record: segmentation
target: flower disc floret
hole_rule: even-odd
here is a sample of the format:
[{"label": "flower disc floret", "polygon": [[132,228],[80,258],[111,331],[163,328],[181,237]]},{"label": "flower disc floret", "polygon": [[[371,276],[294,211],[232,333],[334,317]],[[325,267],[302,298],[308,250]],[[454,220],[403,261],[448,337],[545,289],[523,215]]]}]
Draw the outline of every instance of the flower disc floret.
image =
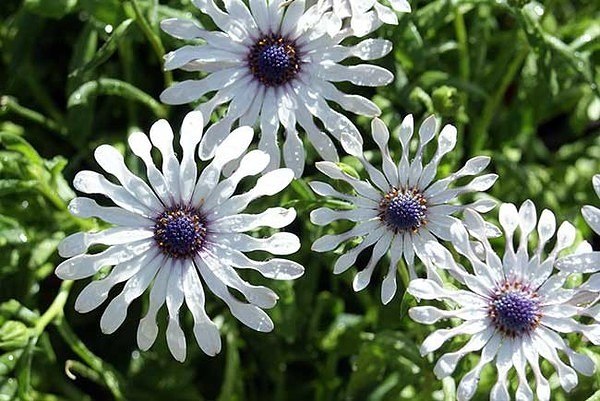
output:
[{"label": "flower disc floret", "polygon": [[507,337],[519,337],[524,334],[529,333],[537,327],[541,318],[539,298],[537,294],[518,283],[507,283],[498,289],[492,298],[489,308],[489,315],[497,329]]},{"label": "flower disc floret", "polygon": [[251,48],[248,58],[249,67],[255,78],[266,86],[278,86],[284,84],[295,78],[300,69],[300,61],[296,47],[294,43],[280,36],[268,35],[258,40],[255,45]]},{"label": "flower disc floret", "polygon": [[427,201],[423,195],[415,188],[404,191],[394,188],[387,194],[383,198],[380,203],[380,217],[390,228],[399,233],[410,231],[415,232],[426,222]]},{"label": "flower disc floret", "polygon": [[182,207],[178,207],[163,212],[155,219],[156,223],[154,227],[154,238],[162,252],[166,255],[175,258],[190,258],[199,253],[206,239],[207,227],[206,221],[198,210],[194,208]]}]

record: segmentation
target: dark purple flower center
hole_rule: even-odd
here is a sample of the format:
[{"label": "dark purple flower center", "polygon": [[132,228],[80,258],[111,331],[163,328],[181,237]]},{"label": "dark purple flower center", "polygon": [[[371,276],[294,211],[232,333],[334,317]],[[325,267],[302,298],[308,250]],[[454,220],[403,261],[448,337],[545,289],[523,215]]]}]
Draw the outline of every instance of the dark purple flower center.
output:
[{"label": "dark purple flower center", "polygon": [[300,63],[298,53],[294,42],[286,39],[280,36],[271,35],[260,38],[251,49],[248,58],[249,67],[255,77],[266,86],[278,86],[286,83],[295,77],[300,68]]},{"label": "dark purple flower center", "polygon": [[199,211],[193,208],[177,207],[172,209],[164,211],[155,219],[154,234],[154,238],[160,249],[164,254],[174,258],[191,258],[201,250],[206,238],[207,229],[205,220]]},{"label": "dark purple flower center", "polygon": [[536,293],[517,283],[507,283],[498,290],[493,297],[489,307],[489,315],[497,329],[508,337],[518,337],[535,329],[539,323],[541,316],[540,306],[538,297]]},{"label": "dark purple flower center", "polygon": [[400,190],[394,188],[387,194],[383,198],[380,203],[380,218],[391,228],[397,232],[415,231],[424,224],[426,223],[426,200],[422,194],[416,189]]}]

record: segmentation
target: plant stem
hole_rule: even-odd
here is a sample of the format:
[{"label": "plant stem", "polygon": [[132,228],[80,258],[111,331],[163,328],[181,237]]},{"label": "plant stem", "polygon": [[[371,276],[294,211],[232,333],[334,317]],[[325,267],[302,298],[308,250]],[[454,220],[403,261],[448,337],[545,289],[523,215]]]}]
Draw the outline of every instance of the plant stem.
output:
[{"label": "plant stem", "polygon": [[59,292],[50,306],[42,316],[37,321],[33,329],[35,337],[39,337],[44,332],[47,325],[57,318],[62,318],[63,313],[63,309],[69,295],[70,290],[73,284],[72,280],[65,280],[60,287]]},{"label": "plant stem", "polygon": [[529,53],[529,47],[522,43],[516,45],[517,51],[510,64],[507,66],[506,71],[493,95],[488,98],[481,114],[481,118],[475,122],[472,136],[473,145],[471,153],[474,154],[480,152],[486,144],[489,135],[488,130],[496,110],[509,86],[513,81],[515,76],[519,71],[526,57]]},{"label": "plant stem", "polygon": [[70,347],[72,351],[76,354],[94,371],[101,377],[104,383],[112,394],[115,400],[120,401],[126,400],[121,389],[121,381],[117,372],[109,365],[100,358],[91,352],[81,340],[77,336],[73,331],[64,318],[56,320],[56,326],[62,338]]},{"label": "plant stem", "polygon": [[[163,57],[165,54],[165,50],[159,36],[154,32],[146,19],[142,13],[137,0],[129,0],[135,14],[136,21],[139,25],[145,36],[146,36],[158,58],[159,64],[162,65],[163,61]],[[173,79],[171,71],[164,71],[164,79],[165,87],[169,87],[173,83]]]},{"label": "plant stem", "polygon": [[459,71],[461,79],[468,83],[470,74],[470,69],[469,52],[467,34],[466,28],[463,15],[460,9],[460,4],[455,8],[455,12],[454,25],[458,44],[459,58]]},{"label": "plant stem", "polygon": [[18,116],[40,125],[50,131],[58,134],[63,137],[66,135],[66,130],[53,120],[45,116],[38,112],[23,106],[18,103],[16,99],[10,96],[2,96],[0,99],[0,111],[5,112],[10,112]]}]

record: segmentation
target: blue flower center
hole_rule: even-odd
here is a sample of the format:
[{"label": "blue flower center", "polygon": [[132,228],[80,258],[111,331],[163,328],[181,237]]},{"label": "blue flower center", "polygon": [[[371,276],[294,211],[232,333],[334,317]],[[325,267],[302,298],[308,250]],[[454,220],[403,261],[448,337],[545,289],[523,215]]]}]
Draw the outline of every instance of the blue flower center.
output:
[{"label": "blue flower center", "polygon": [[536,293],[525,289],[518,284],[505,284],[494,296],[490,304],[489,311],[490,317],[499,331],[510,337],[517,337],[529,332],[536,328],[541,317],[541,312],[538,298]]},{"label": "blue flower center", "polygon": [[154,234],[154,238],[160,249],[163,253],[173,258],[190,258],[200,252],[205,241],[207,229],[205,220],[197,209],[189,208],[182,208],[178,207],[163,212],[155,219]]},{"label": "blue flower center", "polygon": [[423,195],[416,189],[411,189],[404,191],[393,189],[387,194],[386,194],[380,203],[380,218],[391,228],[397,232],[416,231],[426,222],[426,201]]},{"label": "blue flower center", "polygon": [[280,36],[270,35],[264,37],[257,41],[250,51],[248,58],[249,67],[254,76],[262,83],[267,86],[278,86],[286,83],[295,77],[300,68],[300,63],[295,44]]}]

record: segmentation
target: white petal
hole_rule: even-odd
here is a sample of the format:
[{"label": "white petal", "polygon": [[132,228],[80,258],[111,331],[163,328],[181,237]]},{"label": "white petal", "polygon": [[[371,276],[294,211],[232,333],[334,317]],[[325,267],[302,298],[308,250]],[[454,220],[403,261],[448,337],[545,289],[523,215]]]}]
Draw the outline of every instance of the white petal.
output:
[{"label": "white petal", "polygon": [[216,149],[214,157],[212,161],[201,173],[193,193],[192,200],[192,204],[201,204],[205,199],[209,197],[219,181],[222,169],[224,165],[238,158],[246,151],[252,140],[253,136],[253,130],[249,127],[240,127],[232,132]]},{"label": "white petal", "polygon": [[274,307],[279,297],[269,288],[262,286],[255,286],[241,279],[233,267],[228,264],[219,257],[220,252],[213,253],[205,252],[202,256],[196,259],[196,263],[200,266],[204,265],[209,268],[217,279],[227,286],[237,290],[252,304],[265,309]]},{"label": "white petal", "polygon": [[180,184],[182,201],[187,204],[191,201],[194,188],[196,183],[197,175],[197,166],[195,158],[196,148],[202,137],[204,122],[202,113],[195,111],[187,114],[184,119],[181,128],[181,134],[180,143],[183,153],[180,169]]},{"label": "white petal", "polygon": [[184,300],[182,271],[184,262],[178,261],[174,265],[174,270],[170,275],[167,290],[166,301],[169,317],[166,333],[167,343],[169,350],[175,359],[180,362],[184,362],[186,355],[186,342],[184,333],[179,324],[179,312]]},{"label": "white petal", "polygon": [[230,294],[226,287],[219,279],[215,277],[211,270],[205,266],[199,265],[199,271],[210,289],[213,293],[227,304],[231,312],[240,322],[257,331],[264,332],[269,332],[273,330],[274,326],[272,321],[266,313],[261,309],[254,305],[243,303],[239,301]]},{"label": "white petal", "polygon": [[585,220],[590,227],[596,234],[600,235],[600,209],[592,206],[587,205],[582,208],[582,214]]},{"label": "white petal", "polygon": [[58,277],[64,280],[76,280],[92,276],[105,266],[112,266],[129,260],[147,251],[156,244],[153,240],[143,240],[126,244],[112,246],[100,253],[90,255],[86,254],[76,256],[63,262],[56,268],[55,273]]},{"label": "white petal", "polygon": [[403,242],[402,244],[403,238],[401,235],[396,235],[390,248],[391,256],[391,261],[386,275],[383,280],[381,290],[381,300],[384,305],[387,305],[393,298],[397,290],[397,282],[396,278],[397,272],[397,266],[402,256]]},{"label": "white petal", "polygon": [[486,330],[472,336],[465,346],[457,351],[445,354],[439,358],[434,368],[434,372],[437,378],[440,379],[444,378],[452,374],[460,360],[469,354],[481,350],[488,342],[494,333],[494,329],[490,327]]},{"label": "white petal", "polygon": [[221,341],[218,328],[215,323],[210,320],[205,311],[205,296],[202,284],[195,267],[192,263],[184,263],[183,280],[183,289],[186,303],[194,319],[194,326],[193,331],[197,342],[203,351],[210,356],[214,356],[220,352],[221,348]]},{"label": "white petal", "polygon": [[87,251],[89,247],[95,244],[109,245],[117,245],[152,238],[155,232],[150,228],[136,228],[114,227],[102,231],[93,233],[79,232],[73,234],[63,239],[58,246],[58,251],[61,257],[67,258],[83,254]]},{"label": "white petal", "polygon": [[71,214],[80,218],[96,217],[101,219],[108,223],[128,227],[152,227],[155,221],[140,215],[118,207],[106,207],[98,205],[98,203],[92,199],[84,197],[77,197],[70,202],[68,208]]},{"label": "white petal", "polygon": [[355,262],[361,252],[381,239],[381,238],[388,230],[384,227],[379,227],[374,231],[370,232],[362,241],[362,242],[341,256],[337,259],[334,265],[334,274],[341,274],[352,266]]},{"label": "white petal", "polygon": [[94,152],[95,158],[100,166],[108,173],[116,177],[125,189],[140,202],[150,209],[156,212],[160,211],[163,205],[150,188],[145,182],[131,172],[126,166],[122,155],[114,147],[107,145],[101,145]]},{"label": "white petal", "polygon": [[228,216],[218,219],[211,223],[211,231],[217,233],[246,232],[261,227],[281,228],[290,224],[296,218],[296,211],[292,208],[288,209],[276,207],[270,208],[259,214],[240,214],[232,216]]},{"label": "white petal", "polygon": [[110,302],[102,315],[100,322],[100,326],[103,333],[110,334],[117,330],[124,321],[127,315],[127,310],[132,301],[141,296],[148,287],[158,271],[165,263],[165,259],[163,255],[159,255],[152,260],[126,283],[121,293]]},{"label": "white petal", "polygon": [[152,146],[151,142],[145,134],[140,132],[134,132],[129,136],[128,141],[129,146],[133,153],[142,159],[146,167],[146,174],[151,185],[157,195],[165,205],[173,206],[179,202],[179,200],[174,199],[173,195],[169,189],[165,178],[155,165],[151,154]]},{"label": "white petal", "polygon": [[393,74],[387,70],[381,67],[373,65],[363,64],[351,66],[346,66],[332,63],[330,64],[322,64],[317,73],[320,78],[333,82],[337,82],[348,81],[356,85],[373,87],[384,86],[393,81]]},{"label": "white petal", "polygon": [[375,245],[370,259],[366,267],[355,275],[353,282],[353,289],[357,292],[362,290],[367,287],[371,279],[375,267],[381,259],[386,254],[389,249],[392,239],[394,236],[392,232],[388,232],[383,235]]},{"label": "white petal", "polygon": [[437,350],[447,341],[456,336],[466,334],[472,335],[481,332],[489,327],[489,322],[482,320],[471,320],[473,321],[468,321],[450,329],[440,329],[435,331],[425,338],[420,348],[421,355],[425,355]]},{"label": "white petal", "polygon": [[79,313],[86,313],[96,308],[108,299],[110,290],[117,284],[130,279],[134,275],[138,273],[140,269],[157,256],[157,250],[151,250],[128,261],[116,265],[106,277],[100,280],[93,281],[86,286],[77,297],[74,307]]},{"label": "white petal", "polygon": [[180,175],[180,167],[173,148],[173,141],[174,135],[170,125],[166,120],[159,120],[152,125],[150,131],[150,139],[155,147],[159,149],[162,157],[162,172],[165,178],[168,190],[176,201],[181,202],[181,196],[179,179]]},{"label": "white petal", "polygon": [[283,190],[294,178],[294,172],[290,169],[284,168],[271,171],[265,174],[259,178],[253,188],[244,194],[234,196],[215,209],[211,215],[210,213],[210,218],[218,218],[222,216],[234,215],[242,211],[254,200],[263,196],[271,196],[276,194]]},{"label": "white petal", "polygon": [[111,200],[117,205],[124,209],[136,214],[146,217],[154,217],[155,211],[149,208],[132,195],[122,187],[109,181],[102,175],[92,171],[85,170],[78,172],[74,179],[73,184],[76,189],[87,194],[102,194]]},{"label": "white petal", "polygon": [[284,232],[274,233],[271,237],[265,238],[257,238],[244,234],[237,233],[235,234],[221,234],[219,237],[219,242],[231,248],[239,250],[241,252],[249,252],[259,250],[265,251],[277,255],[288,255],[297,252],[300,248],[300,241],[298,237],[291,233]]},{"label": "white petal", "polygon": [[502,338],[501,335],[495,334],[490,340],[483,349],[481,357],[477,364],[473,369],[463,376],[457,388],[457,401],[466,401],[471,399],[475,394],[479,380],[479,377],[484,366],[490,363],[494,358],[500,347]]},{"label": "white petal", "polygon": [[155,343],[159,329],[156,320],[157,314],[159,310],[165,302],[169,277],[173,269],[170,269],[171,265],[169,262],[169,266],[163,266],[163,268],[158,271],[150,292],[148,309],[145,316],[140,320],[137,331],[137,343],[139,348],[143,351],[147,350]]},{"label": "white petal", "polygon": [[600,251],[571,255],[558,259],[555,267],[562,271],[572,273],[594,273],[600,271]]},{"label": "white petal", "polygon": [[252,150],[243,156],[237,169],[226,179],[218,183],[215,189],[209,194],[204,203],[203,208],[209,211],[221,204],[226,200],[230,198],[235,191],[240,181],[244,178],[256,175],[263,171],[267,166],[269,162],[269,156],[265,153],[259,150]]}]

